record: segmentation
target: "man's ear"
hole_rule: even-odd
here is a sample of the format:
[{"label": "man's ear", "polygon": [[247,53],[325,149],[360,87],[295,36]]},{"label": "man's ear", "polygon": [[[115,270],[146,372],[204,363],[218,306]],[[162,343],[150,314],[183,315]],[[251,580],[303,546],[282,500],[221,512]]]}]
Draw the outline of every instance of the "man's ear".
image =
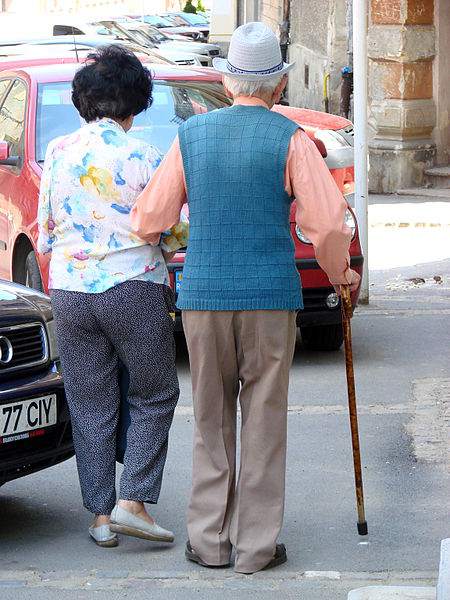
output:
[{"label": "man's ear", "polygon": [[274,103],[278,103],[281,97],[281,95],[287,84],[287,79],[288,81],[287,75],[283,75],[282,79],[281,80],[275,89],[272,98],[274,102]]},{"label": "man's ear", "polygon": [[229,91],[224,82],[224,77],[222,77],[222,82],[225,92],[228,97],[233,98],[233,96],[231,92]]}]

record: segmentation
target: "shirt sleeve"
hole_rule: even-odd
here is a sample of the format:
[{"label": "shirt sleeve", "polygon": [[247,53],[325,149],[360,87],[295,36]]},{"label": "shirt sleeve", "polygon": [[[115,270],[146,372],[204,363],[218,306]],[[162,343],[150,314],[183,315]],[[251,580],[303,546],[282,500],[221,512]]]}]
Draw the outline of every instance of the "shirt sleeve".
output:
[{"label": "shirt sleeve", "polygon": [[326,164],[316,146],[303,131],[299,130],[292,136],[288,149],[285,174],[285,190],[296,198],[296,223],[303,232],[313,244],[317,261],[321,267],[326,273],[331,283],[335,285],[351,283],[349,247],[351,239],[351,230],[345,223],[345,215],[347,208],[347,204],[335,182]]},{"label": "shirt sleeve", "polygon": [[51,207],[51,179],[53,160],[53,144],[50,144],[47,150],[41,179],[38,206],[38,230],[37,251],[43,254],[52,251],[52,244],[55,238],[53,231],[54,224]]},{"label": "shirt sleeve", "polygon": [[138,198],[131,212],[131,226],[138,236],[154,246],[159,244],[161,233],[168,230],[179,222],[181,209],[186,200],[187,190],[179,141],[177,136],[169,150],[146,186]]},{"label": "shirt sleeve", "polygon": [[142,191],[149,182],[162,160],[163,156],[161,152],[154,146],[149,145],[145,153],[143,161],[139,161],[140,166],[142,171],[138,189]]}]

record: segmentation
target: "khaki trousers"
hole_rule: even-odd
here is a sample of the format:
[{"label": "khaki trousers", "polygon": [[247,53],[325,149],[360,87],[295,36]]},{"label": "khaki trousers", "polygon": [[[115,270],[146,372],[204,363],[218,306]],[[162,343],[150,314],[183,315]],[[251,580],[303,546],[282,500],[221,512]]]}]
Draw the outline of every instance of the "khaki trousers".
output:
[{"label": "khaki trousers", "polygon": [[[188,531],[191,544],[196,553],[209,565],[223,565],[229,562],[233,545],[236,553],[235,571],[245,573],[254,572],[264,567],[274,554],[284,512],[288,383],[296,336],[296,312],[260,310],[256,311],[183,311],[183,324],[189,352],[195,420],[192,491],[188,508]],[[242,414],[239,479],[236,485],[236,424],[238,395]]]}]

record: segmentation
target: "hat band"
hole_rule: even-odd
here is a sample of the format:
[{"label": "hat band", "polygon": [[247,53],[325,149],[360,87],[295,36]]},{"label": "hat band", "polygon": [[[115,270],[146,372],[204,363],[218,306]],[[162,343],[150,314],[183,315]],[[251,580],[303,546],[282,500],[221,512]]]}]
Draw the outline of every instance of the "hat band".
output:
[{"label": "hat band", "polygon": [[283,69],[283,60],[276,66],[269,69],[264,70],[260,71],[248,70],[241,69],[234,66],[227,60],[227,68],[230,72],[235,73],[241,74],[258,75],[264,75],[268,74],[275,73]]}]

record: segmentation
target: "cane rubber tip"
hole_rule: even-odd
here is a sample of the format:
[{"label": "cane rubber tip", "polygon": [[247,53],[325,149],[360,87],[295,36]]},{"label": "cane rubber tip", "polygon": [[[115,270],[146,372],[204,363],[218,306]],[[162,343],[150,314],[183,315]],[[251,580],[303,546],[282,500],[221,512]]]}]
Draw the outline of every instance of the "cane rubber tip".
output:
[{"label": "cane rubber tip", "polygon": [[367,522],[365,521],[363,522],[358,522],[357,524],[358,534],[362,536],[368,535],[368,529]]}]

